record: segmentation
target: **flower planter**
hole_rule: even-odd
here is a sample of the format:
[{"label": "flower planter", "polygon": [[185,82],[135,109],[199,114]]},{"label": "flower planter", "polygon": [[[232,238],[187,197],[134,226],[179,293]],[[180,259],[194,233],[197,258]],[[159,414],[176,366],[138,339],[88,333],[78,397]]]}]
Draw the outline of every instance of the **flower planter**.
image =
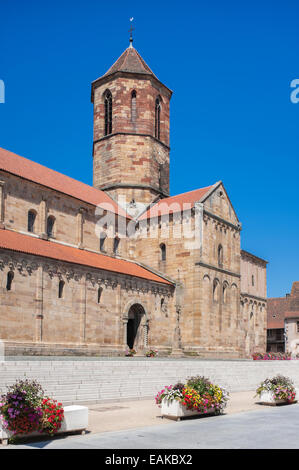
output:
[{"label": "flower planter", "polygon": [[[64,407],[64,419],[62,422],[61,428],[53,435],[71,432],[76,432],[80,431],[82,434],[86,431],[88,424],[88,408],[84,406],[73,405]],[[7,445],[10,438],[13,437],[13,433],[1,427],[0,423],[0,439],[3,445]],[[29,434],[23,434],[19,437],[26,437],[47,436],[51,437],[49,434],[36,432],[33,432]]]},{"label": "flower planter", "polygon": [[275,399],[274,394],[272,391],[262,391],[260,395],[260,404],[272,406],[281,405],[283,405],[295,403],[297,402],[295,401],[290,402],[289,400],[285,399]]},{"label": "flower planter", "polygon": [[186,406],[182,405],[180,401],[176,400],[170,401],[163,399],[161,403],[161,416],[179,421],[182,418],[193,416],[201,416],[211,414],[215,414],[215,408],[208,409],[206,413],[202,413],[195,410],[189,410]]}]

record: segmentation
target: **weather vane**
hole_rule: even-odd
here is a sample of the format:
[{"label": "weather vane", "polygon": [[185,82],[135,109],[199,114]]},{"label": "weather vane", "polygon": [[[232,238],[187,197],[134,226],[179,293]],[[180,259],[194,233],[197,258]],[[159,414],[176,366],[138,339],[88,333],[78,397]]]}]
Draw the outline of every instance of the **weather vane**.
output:
[{"label": "weather vane", "polygon": [[134,19],[132,16],[130,19],[131,24],[129,32],[130,32],[130,47],[132,47],[133,39],[132,33],[134,29],[132,23]]}]

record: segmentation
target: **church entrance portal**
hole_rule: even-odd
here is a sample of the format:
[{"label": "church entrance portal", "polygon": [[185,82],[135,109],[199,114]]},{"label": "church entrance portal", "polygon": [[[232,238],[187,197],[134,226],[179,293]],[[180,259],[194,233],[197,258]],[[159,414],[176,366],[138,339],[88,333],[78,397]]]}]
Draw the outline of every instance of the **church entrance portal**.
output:
[{"label": "church entrance portal", "polygon": [[130,307],[128,314],[127,333],[127,344],[130,349],[136,348],[142,344],[142,329],[140,325],[142,318],[145,313],[144,308],[139,304],[135,304]]}]

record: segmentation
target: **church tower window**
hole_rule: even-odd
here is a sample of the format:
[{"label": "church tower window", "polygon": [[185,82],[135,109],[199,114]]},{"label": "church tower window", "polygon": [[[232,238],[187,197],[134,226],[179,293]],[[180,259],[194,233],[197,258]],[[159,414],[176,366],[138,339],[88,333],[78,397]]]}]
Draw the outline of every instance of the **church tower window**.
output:
[{"label": "church tower window", "polygon": [[34,232],[34,225],[36,217],[36,212],[33,210],[29,210],[28,213],[28,226],[27,228],[28,232]]},{"label": "church tower window", "polygon": [[157,97],[155,103],[155,138],[159,140],[160,140],[160,121],[161,105],[161,101],[160,97]]},{"label": "church tower window", "polygon": [[6,290],[9,291],[11,290],[13,278],[14,278],[14,274],[13,271],[9,271],[7,274],[7,279]]},{"label": "church tower window", "polygon": [[166,246],[163,242],[161,245],[160,243],[160,253],[161,261],[166,261]]},{"label": "church tower window", "polygon": [[60,280],[59,285],[58,294],[58,298],[63,298],[64,285],[65,285],[64,281]]},{"label": "church tower window", "polygon": [[49,216],[47,219],[47,236],[49,237],[53,237],[54,235],[54,231],[55,217],[53,216]]},{"label": "church tower window", "polygon": [[101,287],[98,288],[97,297],[97,302],[99,305],[101,301],[102,291],[103,293],[103,288]]},{"label": "church tower window", "polygon": [[223,266],[223,248],[221,244],[218,247],[218,266],[221,267]]},{"label": "church tower window", "polygon": [[135,90],[133,90],[131,94],[131,120],[133,123],[136,122],[137,114],[137,109],[136,104],[137,94]]},{"label": "church tower window", "polygon": [[100,236],[100,250],[101,252],[105,252],[105,242],[107,237],[106,233],[102,232]]},{"label": "church tower window", "polygon": [[114,238],[113,249],[113,253],[116,254],[118,253],[119,245],[120,241],[121,240],[117,237]]},{"label": "church tower window", "polygon": [[108,89],[105,93],[104,97],[105,117],[105,121],[104,136],[108,135],[112,133],[112,95],[111,93]]}]

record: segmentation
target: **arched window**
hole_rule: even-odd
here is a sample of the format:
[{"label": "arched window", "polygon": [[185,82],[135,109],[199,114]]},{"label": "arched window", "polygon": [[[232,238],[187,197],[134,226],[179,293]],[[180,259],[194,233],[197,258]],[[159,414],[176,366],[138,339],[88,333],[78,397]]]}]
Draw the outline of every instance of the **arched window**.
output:
[{"label": "arched window", "polygon": [[213,283],[213,301],[215,302],[219,302],[219,282],[216,278]]},{"label": "arched window", "polygon": [[7,279],[6,290],[9,291],[11,290],[13,278],[14,278],[14,273],[13,271],[9,271],[7,274]]},{"label": "arched window", "polygon": [[101,252],[105,252],[105,241],[107,237],[106,233],[104,232],[102,232],[100,236],[100,250]]},{"label": "arched window", "polygon": [[99,304],[101,302],[101,298],[103,290],[103,288],[101,287],[99,287],[97,293],[97,303]]},{"label": "arched window", "polygon": [[161,105],[161,101],[159,97],[157,97],[155,103],[155,138],[156,138],[160,140],[160,123]]},{"label": "arched window", "polygon": [[114,239],[113,248],[113,253],[116,254],[118,253],[119,243],[120,243],[120,239],[116,236]]},{"label": "arched window", "polygon": [[221,267],[223,266],[223,248],[221,244],[218,247],[218,266]]},{"label": "arched window", "polygon": [[49,216],[47,219],[47,236],[49,237],[53,237],[54,235],[54,231],[55,217],[53,216]]},{"label": "arched window", "polygon": [[225,305],[227,302],[227,290],[228,286],[227,282],[224,282],[223,286],[222,297],[222,301]]},{"label": "arched window", "polygon": [[165,261],[166,259],[166,246],[163,242],[161,245],[160,243],[160,257],[161,261]]},{"label": "arched window", "polygon": [[63,294],[65,282],[62,280],[59,281],[58,297],[59,298],[63,298]]},{"label": "arched window", "polygon": [[104,97],[105,117],[104,136],[108,135],[112,133],[112,95],[111,93],[108,89],[105,93]]},{"label": "arched window", "polygon": [[131,94],[131,121],[134,122],[136,121],[137,114],[136,101],[137,94],[135,90],[133,90]]},{"label": "arched window", "polygon": [[34,232],[34,225],[36,217],[36,212],[33,210],[29,210],[28,213],[28,224],[27,228],[28,232]]}]

